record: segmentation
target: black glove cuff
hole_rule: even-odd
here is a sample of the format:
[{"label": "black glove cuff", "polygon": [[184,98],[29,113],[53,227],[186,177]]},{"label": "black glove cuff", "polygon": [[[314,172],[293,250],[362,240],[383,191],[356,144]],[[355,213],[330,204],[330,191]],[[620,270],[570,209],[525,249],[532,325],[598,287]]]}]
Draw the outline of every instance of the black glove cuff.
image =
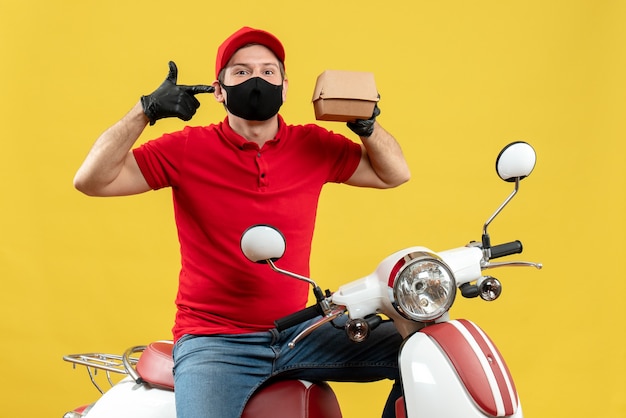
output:
[{"label": "black glove cuff", "polygon": [[151,126],[154,125],[157,119],[156,116],[156,110],[155,108],[156,104],[151,100],[150,96],[141,96],[140,100],[142,105],[143,110],[145,114],[148,118]]},{"label": "black glove cuff", "polygon": [[373,114],[371,118],[367,119],[358,119],[353,122],[347,122],[347,126],[356,134],[361,137],[368,137],[372,135],[374,129],[374,125],[376,118],[380,113],[380,109],[378,107],[376,102],[374,107]]},{"label": "black glove cuff", "polygon": [[368,137],[372,135],[374,129],[374,125],[375,119],[368,119],[366,120],[357,120],[354,122],[348,122],[347,125],[352,131],[360,137]]}]

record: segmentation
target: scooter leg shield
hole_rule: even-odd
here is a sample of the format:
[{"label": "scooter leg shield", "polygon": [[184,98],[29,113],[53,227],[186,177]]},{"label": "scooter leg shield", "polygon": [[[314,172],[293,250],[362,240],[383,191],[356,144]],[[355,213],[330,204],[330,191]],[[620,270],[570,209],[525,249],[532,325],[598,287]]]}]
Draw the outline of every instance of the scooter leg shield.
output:
[{"label": "scooter leg shield", "polygon": [[429,326],[414,334],[403,343],[400,354],[400,367],[404,391],[407,418],[428,417],[522,417],[518,396],[507,368],[497,349],[485,334],[473,322],[462,320],[455,320],[444,323]]}]

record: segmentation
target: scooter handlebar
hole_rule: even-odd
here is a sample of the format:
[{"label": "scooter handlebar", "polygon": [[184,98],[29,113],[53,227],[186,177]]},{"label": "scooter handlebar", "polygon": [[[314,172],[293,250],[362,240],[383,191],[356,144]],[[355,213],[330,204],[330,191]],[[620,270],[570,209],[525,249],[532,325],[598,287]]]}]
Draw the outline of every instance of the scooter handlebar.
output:
[{"label": "scooter handlebar", "polygon": [[491,248],[491,252],[490,259],[493,259],[510,255],[522,253],[523,247],[521,241],[517,240],[508,243],[496,245]]},{"label": "scooter handlebar", "polygon": [[276,328],[279,332],[297,325],[314,318],[318,316],[322,316],[323,314],[318,304],[316,304],[296,312],[292,314],[274,321]]}]

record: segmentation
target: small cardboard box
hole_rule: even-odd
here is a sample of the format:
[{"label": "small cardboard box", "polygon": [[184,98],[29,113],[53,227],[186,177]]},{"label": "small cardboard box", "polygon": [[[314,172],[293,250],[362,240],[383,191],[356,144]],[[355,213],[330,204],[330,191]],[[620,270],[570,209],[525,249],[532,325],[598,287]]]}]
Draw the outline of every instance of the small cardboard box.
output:
[{"label": "small cardboard box", "polygon": [[373,73],[332,70],[326,70],[318,76],[313,96],[313,102],[316,120],[349,122],[358,119],[368,119],[372,116],[375,104],[378,100],[378,94]]}]

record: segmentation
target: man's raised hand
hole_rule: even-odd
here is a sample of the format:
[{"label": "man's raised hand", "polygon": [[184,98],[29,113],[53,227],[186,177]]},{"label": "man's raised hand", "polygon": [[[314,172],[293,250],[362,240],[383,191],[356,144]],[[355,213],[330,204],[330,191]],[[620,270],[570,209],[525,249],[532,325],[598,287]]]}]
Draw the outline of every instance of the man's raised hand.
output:
[{"label": "man's raised hand", "polygon": [[170,117],[177,117],[182,120],[187,121],[191,119],[200,105],[200,103],[195,97],[196,94],[205,93],[211,93],[215,90],[213,86],[203,85],[194,85],[190,86],[177,84],[178,71],[175,63],[170,60],[168,77],[164,81],[152,94],[141,97],[141,103],[144,111],[152,126],[159,119]]}]

